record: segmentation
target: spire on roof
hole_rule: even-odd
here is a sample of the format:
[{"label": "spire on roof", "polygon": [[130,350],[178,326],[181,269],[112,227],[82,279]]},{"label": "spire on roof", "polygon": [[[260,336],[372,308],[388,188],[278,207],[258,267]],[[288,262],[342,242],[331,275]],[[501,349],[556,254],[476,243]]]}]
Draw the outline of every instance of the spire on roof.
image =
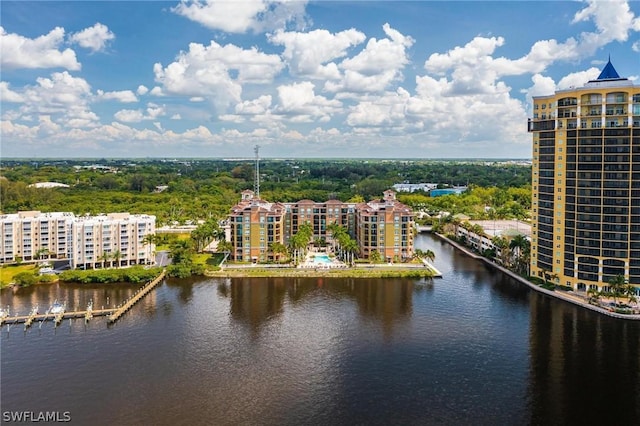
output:
[{"label": "spire on roof", "polygon": [[609,54],[609,59],[607,63],[598,77],[597,80],[619,79],[621,78],[613,66],[610,59],[610,55]]}]

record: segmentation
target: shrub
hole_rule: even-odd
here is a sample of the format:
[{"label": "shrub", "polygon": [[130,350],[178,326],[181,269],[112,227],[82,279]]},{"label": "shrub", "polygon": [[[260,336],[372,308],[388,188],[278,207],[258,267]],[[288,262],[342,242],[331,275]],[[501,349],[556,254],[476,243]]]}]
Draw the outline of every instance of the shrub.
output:
[{"label": "shrub", "polygon": [[69,282],[90,283],[107,283],[126,282],[137,283],[150,281],[160,274],[161,268],[152,268],[146,269],[141,266],[135,266],[130,268],[116,269],[86,270],[71,270],[62,272],[59,277],[61,281]]},{"label": "shrub", "polygon": [[30,272],[26,271],[25,272],[21,272],[15,275],[14,279],[17,284],[21,286],[27,286],[32,285],[38,282],[38,277],[34,272]]},{"label": "shrub", "polygon": [[167,271],[169,276],[179,278],[186,278],[192,275],[191,269],[190,265],[180,264],[172,264],[167,267]]},{"label": "shrub", "polygon": [[46,275],[42,275],[38,276],[38,278],[39,282],[44,283],[48,283],[55,282],[58,278],[56,275],[52,274],[48,274]]}]

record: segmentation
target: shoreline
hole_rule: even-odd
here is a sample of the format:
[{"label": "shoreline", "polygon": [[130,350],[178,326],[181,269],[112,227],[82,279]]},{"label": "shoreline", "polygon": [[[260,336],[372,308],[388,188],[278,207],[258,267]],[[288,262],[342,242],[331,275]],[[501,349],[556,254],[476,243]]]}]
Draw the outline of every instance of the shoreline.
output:
[{"label": "shoreline", "polygon": [[212,278],[239,278],[268,277],[279,278],[284,277],[331,278],[439,278],[442,276],[440,272],[429,266],[391,266],[384,264],[379,265],[369,265],[361,267],[343,268],[316,268],[266,267],[258,265],[254,266],[240,267],[226,266],[217,271],[205,271],[205,276]]},{"label": "shoreline", "polygon": [[570,294],[562,290],[557,290],[553,291],[540,287],[515,273],[488,259],[471,251],[465,247],[450,239],[445,236],[438,233],[432,233],[436,236],[467,255],[477,260],[481,260],[487,265],[505,274],[536,291],[566,302],[570,303],[613,318],[631,320],[640,320],[640,314],[622,314],[610,311],[606,309],[584,302],[581,297],[574,294]]}]

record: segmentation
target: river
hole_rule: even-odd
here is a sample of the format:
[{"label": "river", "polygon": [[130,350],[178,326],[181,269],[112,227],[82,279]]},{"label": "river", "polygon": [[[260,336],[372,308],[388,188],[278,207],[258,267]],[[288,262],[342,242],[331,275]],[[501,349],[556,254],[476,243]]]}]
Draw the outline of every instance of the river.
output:
[{"label": "river", "polygon": [[[67,412],[73,424],[117,425],[284,425],[419,424],[424,425],[637,424],[640,417],[640,322],[612,319],[536,292],[462,254],[431,235],[419,235],[415,247],[434,250],[443,278],[431,281],[400,279],[339,279],[305,278],[166,280],[112,326],[107,326],[105,318],[95,318],[86,325],[83,320],[67,320],[56,329],[50,321],[24,331],[23,325],[3,326],[0,337],[1,413],[30,412]],[[139,286],[54,284],[1,292],[2,306],[9,305],[12,313],[25,313],[37,303],[43,312],[55,299],[67,301],[69,307],[84,308],[90,299],[96,308],[115,305],[130,296]]]}]

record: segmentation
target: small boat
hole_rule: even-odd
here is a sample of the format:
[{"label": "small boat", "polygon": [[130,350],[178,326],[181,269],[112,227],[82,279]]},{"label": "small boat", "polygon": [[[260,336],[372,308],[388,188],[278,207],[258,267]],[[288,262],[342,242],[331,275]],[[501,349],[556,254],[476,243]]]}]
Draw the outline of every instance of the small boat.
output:
[{"label": "small boat", "polygon": [[0,325],[4,323],[4,321],[8,318],[10,313],[10,309],[8,305],[6,308],[0,308]]},{"label": "small boat", "polygon": [[56,301],[55,300],[49,311],[51,314],[55,315],[60,314],[65,312],[65,304],[62,304]]}]

